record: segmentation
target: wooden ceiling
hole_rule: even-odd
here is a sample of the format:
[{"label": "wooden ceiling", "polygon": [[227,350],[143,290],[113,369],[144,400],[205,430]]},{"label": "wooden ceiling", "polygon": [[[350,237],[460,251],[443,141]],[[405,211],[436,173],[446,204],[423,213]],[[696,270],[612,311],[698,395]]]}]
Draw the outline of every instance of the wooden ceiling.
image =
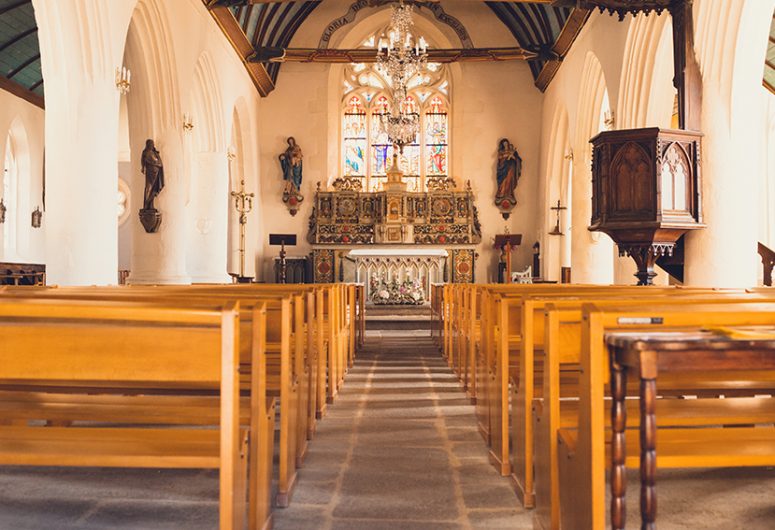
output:
[{"label": "wooden ceiling", "polygon": [[0,0],[0,87],[43,108],[43,81],[36,21],[31,0]]},{"label": "wooden ceiling", "polygon": [[[356,50],[306,50],[287,49],[294,35],[306,18],[323,0],[203,0],[245,62],[248,70],[262,95],[268,94],[275,86],[282,61],[313,62],[343,62],[347,57],[363,55]],[[590,14],[590,10],[572,7],[576,0],[499,1],[467,0],[473,2],[484,2],[515,38],[515,47],[503,49],[477,48],[460,54],[455,50],[440,50],[440,55],[448,60],[528,60],[536,85],[544,91],[559,68],[561,62]],[[430,7],[439,0],[406,1],[422,9]],[[381,6],[391,2],[385,0],[368,0],[370,5]],[[349,4],[342,2],[343,14]]]}]

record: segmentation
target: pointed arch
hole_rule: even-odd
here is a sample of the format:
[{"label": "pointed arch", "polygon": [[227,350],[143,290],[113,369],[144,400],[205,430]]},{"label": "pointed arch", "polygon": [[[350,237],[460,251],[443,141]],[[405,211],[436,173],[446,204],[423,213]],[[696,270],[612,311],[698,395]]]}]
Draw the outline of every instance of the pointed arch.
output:
[{"label": "pointed arch", "polygon": [[216,66],[210,53],[206,51],[201,54],[197,62],[194,73],[194,90],[192,96],[193,117],[195,125],[194,134],[197,141],[197,147],[200,152],[211,152],[222,151],[226,149],[223,109],[221,105],[222,98],[220,88],[216,81],[222,77],[218,75]]}]

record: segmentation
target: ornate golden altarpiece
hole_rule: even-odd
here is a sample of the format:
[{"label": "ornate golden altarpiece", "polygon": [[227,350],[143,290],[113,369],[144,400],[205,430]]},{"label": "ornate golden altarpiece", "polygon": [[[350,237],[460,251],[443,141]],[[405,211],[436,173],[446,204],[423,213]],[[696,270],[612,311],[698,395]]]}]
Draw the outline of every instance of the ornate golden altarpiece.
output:
[{"label": "ornate golden altarpiece", "polygon": [[[313,269],[315,282],[355,281],[354,275],[348,272],[348,262],[355,262],[348,255],[354,249],[371,248],[372,257],[377,250],[384,250],[385,262],[389,262],[391,257],[405,254],[404,250],[410,245],[417,251],[417,246],[435,251],[446,250],[443,280],[458,283],[473,282],[476,254],[475,247],[481,240],[481,230],[470,182],[464,190],[456,190],[452,179],[434,182],[428,192],[407,192],[401,182],[387,182],[385,191],[371,192],[360,191],[358,183],[340,178],[335,181],[332,190],[322,190],[318,187],[309,224],[308,240],[313,247]],[[417,259],[423,259],[420,252]]]}]

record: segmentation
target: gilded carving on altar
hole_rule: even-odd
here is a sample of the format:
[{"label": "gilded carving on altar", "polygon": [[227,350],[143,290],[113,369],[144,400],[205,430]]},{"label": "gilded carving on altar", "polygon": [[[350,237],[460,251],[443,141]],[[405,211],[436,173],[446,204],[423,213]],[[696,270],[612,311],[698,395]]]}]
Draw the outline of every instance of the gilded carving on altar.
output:
[{"label": "gilded carving on altar", "polygon": [[309,224],[308,241],[313,244],[419,244],[423,245],[476,244],[481,241],[481,229],[471,187],[467,186],[464,191],[448,190],[430,191],[425,193],[398,191],[363,192],[339,187],[331,191],[318,191]]}]

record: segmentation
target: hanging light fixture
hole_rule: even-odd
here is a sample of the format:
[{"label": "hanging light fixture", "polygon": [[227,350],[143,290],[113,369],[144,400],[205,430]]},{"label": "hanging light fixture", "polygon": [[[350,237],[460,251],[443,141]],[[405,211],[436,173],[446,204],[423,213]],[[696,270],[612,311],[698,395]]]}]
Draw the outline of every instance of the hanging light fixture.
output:
[{"label": "hanging light fixture", "polygon": [[389,112],[382,115],[381,128],[391,142],[403,153],[403,147],[413,142],[419,132],[420,124],[419,115],[411,105],[408,94],[408,83],[416,75],[425,70],[427,63],[427,43],[423,37],[415,38],[410,31],[414,23],[412,17],[413,6],[405,5],[402,0],[393,10],[388,36],[383,35],[378,41],[377,65],[388,78],[393,102]]}]

